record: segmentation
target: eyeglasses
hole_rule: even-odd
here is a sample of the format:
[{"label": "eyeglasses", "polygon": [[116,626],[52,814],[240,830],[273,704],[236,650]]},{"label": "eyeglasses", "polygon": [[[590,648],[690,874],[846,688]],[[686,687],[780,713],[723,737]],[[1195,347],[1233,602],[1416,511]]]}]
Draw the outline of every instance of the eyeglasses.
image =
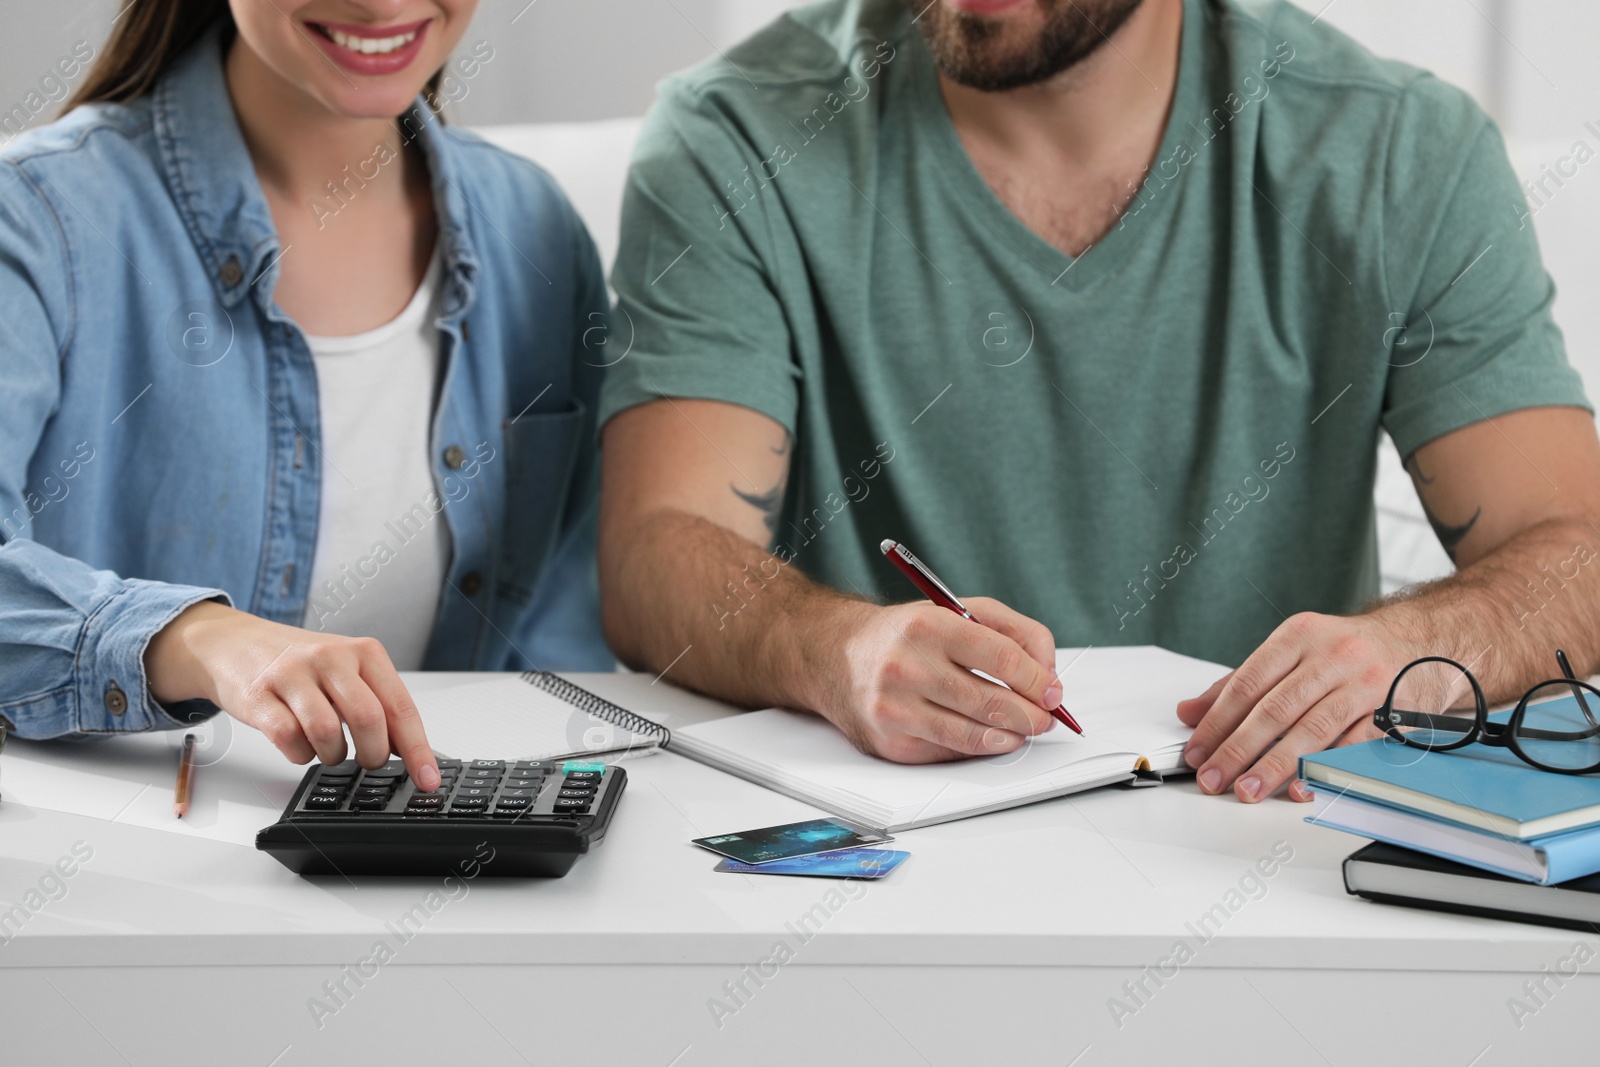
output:
[{"label": "eyeglasses", "polygon": [[1374,711],[1374,723],[1390,738],[1408,746],[1431,751],[1451,751],[1475,742],[1509,749],[1522,760],[1539,769],[1562,774],[1584,774],[1600,771],[1600,690],[1576,678],[1563,651],[1555,652],[1564,677],[1540,682],[1523,695],[1505,722],[1490,722],[1483,690],[1469,670],[1446,657],[1426,657],[1412,662],[1398,674],[1382,707]]}]

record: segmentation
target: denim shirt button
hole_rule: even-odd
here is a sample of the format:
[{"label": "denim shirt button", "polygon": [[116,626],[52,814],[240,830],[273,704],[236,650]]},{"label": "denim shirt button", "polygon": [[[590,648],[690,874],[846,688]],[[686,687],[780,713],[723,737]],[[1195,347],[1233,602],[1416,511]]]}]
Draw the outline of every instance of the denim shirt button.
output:
[{"label": "denim shirt button", "polygon": [[447,467],[453,470],[459,469],[464,465],[466,457],[463,449],[458,445],[451,445],[444,450],[443,460]]},{"label": "denim shirt button", "polygon": [[472,572],[463,577],[460,587],[461,592],[469,598],[477,595],[481,590],[483,584],[481,576],[478,572]]},{"label": "denim shirt button", "polygon": [[116,717],[121,715],[127,710],[127,697],[122,689],[114,681],[109,684],[104,697],[104,705],[108,712]]},{"label": "denim shirt button", "polygon": [[219,270],[219,278],[224,286],[230,288],[238,285],[243,280],[243,269],[237,257],[230,257]]}]

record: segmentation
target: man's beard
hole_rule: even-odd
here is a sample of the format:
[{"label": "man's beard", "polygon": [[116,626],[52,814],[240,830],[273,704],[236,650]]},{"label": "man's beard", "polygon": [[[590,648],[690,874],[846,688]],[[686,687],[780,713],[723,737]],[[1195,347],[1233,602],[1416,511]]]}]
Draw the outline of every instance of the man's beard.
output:
[{"label": "man's beard", "polygon": [[954,82],[980,91],[999,92],[1035,84],[1052,78],[1094,53],[1138,8],[1143,0],[1034,0],[1046,15],[1042,29],[1035,31],[1010,31],[1005,19],[981,17],[945,6],[944,0],[904,0],[908,7],[920,16],[916,22],[941,72]]}]

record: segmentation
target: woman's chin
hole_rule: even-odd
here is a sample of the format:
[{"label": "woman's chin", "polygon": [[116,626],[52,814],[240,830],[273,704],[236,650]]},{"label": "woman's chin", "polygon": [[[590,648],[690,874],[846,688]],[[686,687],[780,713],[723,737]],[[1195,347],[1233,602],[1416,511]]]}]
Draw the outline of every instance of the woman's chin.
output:
[{"label": "woman's chin", "polygon": [[341,117],[359,120],[392,120],[410,113],[416,105],[417,95],[423,90],[420,86],[414,89],[408,86],[376,89],[366,88],[356,91],[347,86],[331,88],[321,96],[329,109]]}]

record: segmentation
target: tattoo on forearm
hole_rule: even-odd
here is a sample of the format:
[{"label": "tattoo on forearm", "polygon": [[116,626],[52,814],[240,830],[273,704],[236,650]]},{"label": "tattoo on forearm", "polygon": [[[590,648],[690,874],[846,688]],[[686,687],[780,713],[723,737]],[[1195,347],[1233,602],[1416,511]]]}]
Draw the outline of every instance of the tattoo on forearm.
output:
[{"label": "tattoo on forearm", "polygon": [[[764,492],[751,493],[740,489],[737,485],[730,483],[730,489],[739,499],[762,512],[764,525],[768,528],[769,537],[775,536],[780,512],[785,494],[787,479],[787,471],[780,477],[776,485]],[[781,444],[769,449],[773,454],[779,456],[788,456],[794,442],[791,435],[786,434]]]},{"label": "tattoo on forearm", "polygon": [[1481,505],[1464,523],[1458,525],[1447,523],[1434,513],[1420,489],[1421,485],[1431,485],[1434,480],[1423,472],[1417,456],[1414,454],[1406,461],[1405,465],[1419,485],[1418,497],[1426,518],[1453,564],[1457,559],[1456,549],[1472,530],[1482,513]]},{"label": "tattoo on forearm", "polygon": [[748,493],[740,489],[735,485],[729,485],[732,490],[741,500],[763,512],[763,521],[770,535],[775,535],[784,492],[785,485],[781,482],[765,493]]}]

